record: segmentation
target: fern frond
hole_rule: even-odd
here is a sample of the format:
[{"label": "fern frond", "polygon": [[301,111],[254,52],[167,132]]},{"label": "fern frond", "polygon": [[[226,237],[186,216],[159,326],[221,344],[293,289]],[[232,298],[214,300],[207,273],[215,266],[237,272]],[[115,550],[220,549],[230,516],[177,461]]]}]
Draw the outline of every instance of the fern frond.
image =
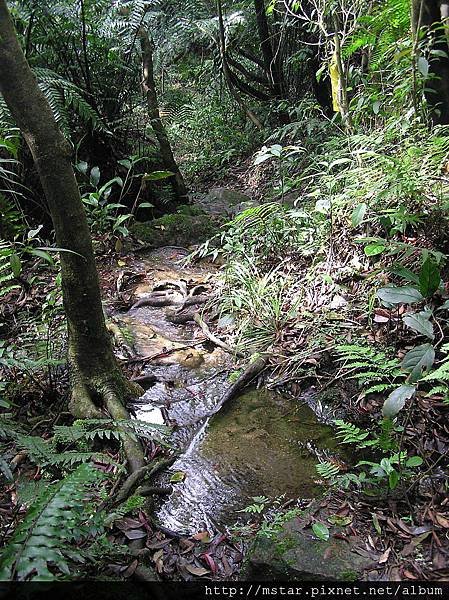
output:
[{"label": "fern frond", "polygon": [[342,420],[336,420],[334,422],[337,428],[336,437],[340,439],[341,443],[346,444],[361,444],[369,436],[369,432],[364,431],[352,423],[348,423]]},{"label": "fern frond", "polygon": [[103,478],[104,474],[88,465],[83,464],[61,481],[48,485],[28,511],[22,522],[18,524],[13,537],[5,548],[0,561],[0,580],[24,580],[47,581],[55,579],[55,570],[69,575],[69,568],[62,552],[74,536],[79,525],[83,519],[83,508],[86,495],[91,486]]},{"label": "fern frond", "polygon": [[53,429],[55,434],[54,438],[56,442],[67,443],[74,443],[82,440],[91,441],[95,439],[112,439],[121,440],[124,433],[128,434],[132,434],[149,439],[153,439],[157,433],[161,437],[167,436],[171,430],[167,427],[163,425],[152,424],[137,420],[123,420],[117,421],[105,419],[88,419],[76,421],[72,426],[57,426]]},{"label": "fern frond", "polygon": [[324,461],[316,465],[316,470],[319,475],[324,479],[329,480],[334,480],[339,473],[341,469],[335,464],[331,463],[327,461]]}]

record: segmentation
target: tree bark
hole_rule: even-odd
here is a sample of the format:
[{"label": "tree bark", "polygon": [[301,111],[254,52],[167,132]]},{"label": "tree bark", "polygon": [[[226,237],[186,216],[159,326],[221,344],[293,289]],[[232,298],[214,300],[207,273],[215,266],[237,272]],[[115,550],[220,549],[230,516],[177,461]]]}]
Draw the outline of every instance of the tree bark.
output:
[{"label": "tree bark", "polygon": [[[71,147],[60,131],[45,97],[41,91],[21,49],[5,0],[0,0],[0,90],[32,154],[42,185],[53,221],[57,246],[64,249],[60,253],[63,299],[68,328],[69,348],[69,360],[71,375],[71,409],[74,415],[82,418],[101,417],[103,408],[115,419],[128,419],[129,415],[121,402],[127,397],[136,396],[138,390],[124,378],[114,357],[110,338],[106,328],[101,300],[99,283],[88,224],[71,163]],[[143,465],[143,455],[140,445],[127,438],[123,444],[132,469]]]},{"label": "tree bark", "polygon": [[[425,82],[425,94],[431,120],[434,124],[449,124],[449,59],[447,55],[449,51],[449,47],[444,28],[449,12],[447,2],[439,0],[422,0],[422,6],[420,1],[415,1],[415,15],[421,12],[421,22],[417,23],[417,16],[413,19],[416,28],[420,26],[426,28],[426,34],[430,44],[430,49],[438,52],[430,54],[429,65],[430,79]],[[419,36],[419,30],[415,35]]]},{"label": "tree bark", "polygon": [[334,35],[335,55],[339,79],[339,93],[340,113],[344,124],[348,133],[352,133],[353,130],[352,121],[349,110],[349,102],[347,90],[347,74],[343,64],[341,52],[341,47],[338,18],[335,13],[333,20],[335,30]]},{"label": "tree bark", "polygon": [[225,30],[222,5],[221,0],[217,0],[217,8],[219,28],[218,41],[221,61],[224,79],[232,96],[233,96],[237,103],[248,118],[258,129],[262,130],[263,126],[257,117],[247,106],[240,96],[235,86],[236,76],[231,71],[227,59],[225,34]]},{"label": "tree bark", "polygon": [[281,69],[279,62],[274,56],[266,14],[264,0],[254,0],[254,6],[256,15],[257,29],[262,54],[266,73],[271,83],[274,97],[282,98],[284,94],[284,90],[283,79]]},{"label": "tree bark", "polygon": [[142,26],[139,30],[139,35],[142,54],[143,84],[143,89],[146,96],[149,117],[151,125],[159,143],[161,154],[165,169],[174,173],[171,179],[173,188],[177,201],[181,203],[186,201],[188,192],[182,175],[174,157],[168,135],[160,117],[158,100],[154,78],[153,57],[153,45],[149,37],[147,30]]}]

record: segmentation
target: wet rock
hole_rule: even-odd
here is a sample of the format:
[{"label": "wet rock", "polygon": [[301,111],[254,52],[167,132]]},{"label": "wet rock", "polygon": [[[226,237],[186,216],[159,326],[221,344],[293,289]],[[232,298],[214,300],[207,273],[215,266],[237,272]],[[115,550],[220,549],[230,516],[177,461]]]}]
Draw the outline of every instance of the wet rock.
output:
[{"label": "wet rock", "polygon": [[211,220],[210,216],[205,213],[201,208],[193,206],[180,206],[176,213],[172,214],[167,214],[162,217],[148,222],[136,223],[132,226],[131,231],[138,239],[155,247],[168,246],[187,246],[203,242],[210,237],[217,233],[217,227]]},{"label": "wet rock", "polygon": [[327,541],[315,539],[310,529],[305,530],[297,517],[283,524],[281,531],[267,535],[259,533],[247,554],[243,576],[248,580],[313,581],[352,581],[359,580],[364,570],[369,566],[372,561],[356,553],[353,546],[346,541],[332,537]]}]

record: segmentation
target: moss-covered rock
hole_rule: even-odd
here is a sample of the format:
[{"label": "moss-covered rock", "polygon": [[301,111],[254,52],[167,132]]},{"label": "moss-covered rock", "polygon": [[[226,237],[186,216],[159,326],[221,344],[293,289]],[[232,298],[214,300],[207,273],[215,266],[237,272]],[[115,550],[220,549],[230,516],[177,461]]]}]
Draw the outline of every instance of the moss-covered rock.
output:
[{"label": "moss-covered rock", "polygon": [[131,229],[134,236],[146,243],[151,244],[154,248],[168,245],[187,246],[203,242],[217,233],[218,229],[216,224],[212,221],[209,215],[205,214],[200,207],[184,205],[179,207],[178,211],[173,214],[168,214],[148,222],[135,223]]},{"label": "moss-covered rock", "polygon": [[248,552],[245,564],[244,575],[246,579],[266,581],[272,580],[287,581],[352,581],[360,579],[364,569],[368,567],[371,561],[355,553],[348,542],[331,536],[328,541],[322,541],[315,538],[310,530],[304,530],[298,518],[294,518],[284,524],[280,532],[276,532],[269,536],[259,533]]}]

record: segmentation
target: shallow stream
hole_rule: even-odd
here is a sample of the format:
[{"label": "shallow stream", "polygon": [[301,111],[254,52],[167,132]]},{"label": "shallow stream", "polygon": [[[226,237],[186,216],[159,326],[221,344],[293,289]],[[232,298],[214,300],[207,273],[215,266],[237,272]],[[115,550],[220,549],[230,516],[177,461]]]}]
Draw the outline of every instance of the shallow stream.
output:
[{"label": "shallow stream", "polygon": [[[335,445],[331,429],[319,422],[309,404],[313,406],[313,394],[305,392],[302,397],[294,399],[265,389],[253,389],[230,401],[213,417],[208,416],[230,385],[229,376],[233,368],[231,357],[222,350],[211,347],[195,324],[175,325],[166,320],[166,309],[146,307],[134,309],[118,318],[119,323],[131,333],[135,350],[142,355],[162,355],[148,363],[144,372],[151,377],[151,386],[135,405],[136,418],[152,423],[169,422],[174,428],[171,441],[181,455],[161,481],[165,483],[177,471],[180,482],[171,484],[173,491],[160,506],[156,515],[161,523],[170,529],[190,533],[235,523],[244,508],[253,502],[252,498],[258,496],[290,499],[314,497],[319,491],[315,466],[318,459],[334,455]],[[144,296],[160,281],[183,281],[189,287],[204,281],[208,274],[204,268],[180,267],[181,256],[158,249],[138,266],[146,271],[145,283],[138,288],[137,295]]]}]

